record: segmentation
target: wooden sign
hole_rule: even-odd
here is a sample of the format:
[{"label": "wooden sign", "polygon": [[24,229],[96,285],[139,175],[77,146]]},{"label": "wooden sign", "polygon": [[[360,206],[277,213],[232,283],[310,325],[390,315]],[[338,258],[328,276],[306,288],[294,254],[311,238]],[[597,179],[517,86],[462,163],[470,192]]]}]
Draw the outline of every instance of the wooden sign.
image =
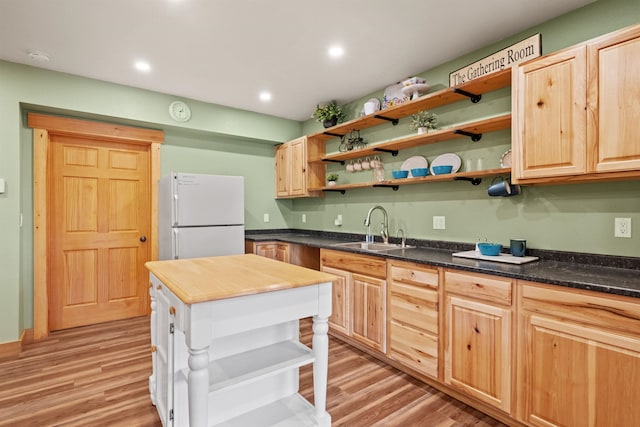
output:
[{"label": "wooden sign", "polygon": [[513,65],[541,56],[541,34],[539,33],[530,37],[491,55],[460,69],[450,73],[450,86],[453,87],[507,68],[511,68]]}]

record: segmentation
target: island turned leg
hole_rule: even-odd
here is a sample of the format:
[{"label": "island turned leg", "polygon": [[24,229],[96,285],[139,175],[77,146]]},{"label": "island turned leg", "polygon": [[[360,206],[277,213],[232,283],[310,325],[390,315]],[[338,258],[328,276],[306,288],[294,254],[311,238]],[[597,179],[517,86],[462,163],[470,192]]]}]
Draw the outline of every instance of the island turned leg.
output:
[{"label": "island turned leg", "polygon": [[319,426],[324,427],[330,427],[331,423],[331,419],[326,409],[326,398],[328,371],[328,317],[313,316],[313,333],[312,346],[315,357],[315,362],[313,366],[314,400],[317,421]]},{"label": "island turned leg", "polygon": [[204,427],[208,426],[208,402],[209,380],[209,372],[208,367],[209,363],[208,346],[201,349],[193,349],[189,347],[189,356],[188,363],[190,371],[188,375],[189,427]]}]

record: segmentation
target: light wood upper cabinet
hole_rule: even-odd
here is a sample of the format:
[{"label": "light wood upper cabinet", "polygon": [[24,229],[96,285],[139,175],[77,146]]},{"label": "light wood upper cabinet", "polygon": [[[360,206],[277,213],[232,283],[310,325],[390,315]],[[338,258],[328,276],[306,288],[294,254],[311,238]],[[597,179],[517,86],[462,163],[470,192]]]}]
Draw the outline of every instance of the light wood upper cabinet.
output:
[{"label": "light wood upper cabinet", "polygon": [[518,386],[519,394],[518,419],[534,426],[588,426],[592,427],[635,426],[640,425],[640,407],[633,397],[640,388],[640,307],[635,299],[603,296],[592,292],[564,291],[552,286],[521,282],[519,301],[520,311],[518,353]]},{"label": "light wood upper cabinet", "polygon": [[534,61],[517,68],[517,74],[514,78],[513,110],[517,119],[512,122],[514,127],[513,135],[514,163],[515,172],[518,178],[534,178],[551,176],[580,174],[586,172],[586,88],[585,84],[586,66],[586,48],[582,46]]},{"label": "light wood upper cabinet", "polygon": [[640,118],[640,39],[640,25],[635,28],[597,39],[588,44],[588,89],[590,127],[588,131],[588,139],[589,153],[593,154],[590,159],[590,170],[598,172],[636,170],[640,170],[640,139],[638,133]]},{"label": "light wood upper cabinet", "polygon": [[514,182],[562,182],[640,177],[640,141],[636,136],[637,124],[640,120],[640,105],[636,97],[640,90],[640,82],[636,77],[640,71],[640,25],[615,32],[521,65],[513,69],[513,118],[512,125],[514,161]]},{"label": "light wood upper cabinet", "polygon": [[318,163],[310,163],[310,161],[318,158],[317,147],[313,146],[309,146],[306,135],[276,147],[275,160],[276,197],[281,198],[304,197],[316,197],[322,194],[322,192],[314,191],[309,191],[308,188],[316,188],[324,186],[325,170],[325,165]]},{"label": "light wood upper cabinet", "polygon": [[512,284],[509,279],[477,274],[449,271],[445,271],[445,351],[444,382],[454,388],[479,400],[494,406],[509,414],[512,409],[511,399],[513,376],[513,331]]}]

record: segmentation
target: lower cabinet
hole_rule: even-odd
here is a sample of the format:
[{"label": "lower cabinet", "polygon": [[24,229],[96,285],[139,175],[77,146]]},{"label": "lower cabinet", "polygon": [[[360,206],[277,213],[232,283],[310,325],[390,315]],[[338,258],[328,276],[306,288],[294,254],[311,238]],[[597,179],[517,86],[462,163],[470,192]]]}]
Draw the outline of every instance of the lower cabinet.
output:
[{"label": "lower cabinet", "polygon": [[322,249],[321,254],[321,270],[340,277],[333,285],[332,310],[333,314],[329,319],[330,331],[351,338],[359,343],[382,353],[386,353],[386,262],[383,258]]},{"label": "lower cabinet", "polygon": [[251,253],[273,259],[317,270],[321,269],[319,258],[320,249],[304,245],[274,241],[264,242],[254,242],[246,239],[245,244],[245,253]]},{"label": "lower cabinet", "polygon": [[615,298],[587,292],[559,290],[555,287],[520,281],[520,332],[518,346],[519,375],[518,388],[521,392],[518,419],[534,426],[640,426],[640,407],[637,403],[635,397],[640,389],[640,306],[637,299]]},{"label": "lower cabinet", "polygon": [[512,349],[514,329],[513,324],[512,283],[510,279],[485,275],[446,270],[444,274],[445,308],[445,332],[444,383],[455,389],[510,414],[512,409],[511,397],[515,363],[514,353]]},{"label": "lower cabinet", "polygon": [[435,379],[439,378],[439,279],[438,268],[398,261],[388,261],[388,311],[389,323],[388,334],[388,355],[393,359],[419,372]]},{"label": "lower cabinet", "polygon": [[265,243],[255,243],[253,253],[268,258],[288,263],[290,259],[289,256],[289,243],[284,243],[269,242]]}]

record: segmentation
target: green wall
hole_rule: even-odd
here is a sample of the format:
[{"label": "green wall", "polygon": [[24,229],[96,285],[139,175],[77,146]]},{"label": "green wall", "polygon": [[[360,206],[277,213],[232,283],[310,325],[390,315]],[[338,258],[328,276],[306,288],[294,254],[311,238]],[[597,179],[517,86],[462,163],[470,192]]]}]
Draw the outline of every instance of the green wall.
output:
[{"label": "green wall", "polygon": [[[411,237],[471,242],[480,237],[504,242],[510,237],[527,237],[530,247],[631,256],[640,256],[640,185],[637,181],[526,188],[523,196],[510,199],[495,199],[486,197],[486,181],[478,187],[459,182],[403,186],[397,193],[387,189],[360,189],[342,195],[331,193],[319,199],[274,200],[273,145],[320,129],[314,121],[302,123],[190,100],[194,116],[186,124],[176,124],[169,119],[167,105],[177,97],[0,61],[0,177],[6,180],[7,191],[0,195],[0,312],[0,343],[17,340],[23,329],[32,327],[33,311],[32,131],[24,124],[28,110],[165,130],[167,139],[161,150],[162,175],[175,171],[245,175],[246,179],[246,225],[248,229],[291,227],[363,233],[364,214],[375,204],[382,204],[390,213],[392,235],[399,226]],[[421,74],[436,90],[446,86],[449,72],[537,32],[543,34],[543,52],[548,53],[575,43],[640,21],[640,4],[635,0],[598,0],[593,4],[493,45]],[[478,145],[463,140],[404,151],[396,158],[383,157],[388,174],[410,155],[423,155],[430,159],[444,152],[456,152],[464,158],[483,158],[485,167],[497,166],[500,156],[510,145],[509,131],[487,134]],[[436,110],[445,126],[510,110],[510,89],[505,89],[485,96],[481,104],[459,103]],[[367,140],[374,141],[409,133],[405,119],[396,127],[385,125],[365,133]],[[613,239],[613,220],[615,216],[631,217],[635,228],[632,239]],[[350,106],[353,118],[366,99],[382,96],[382,87],[379,92],[365,95]],[[445,215],[447,230],[432,230],[432,215]],[[341,180],[369,180],[366,176],[341,172]],[[333,224],[337,214],[343,214],[344,223],[340,228]],[[270,223],[262,222],[263,213],[270,213]],[[338,170],[338,166],[330,165],[329,170]],[[304,212],[307,222],[300,221]]]},{"label": "green wall", "polygon": [[[384,188],[351,190],[344,195],[329,192],[322,200],[296,200],[291,207],[291,227],[362,233],[366,232],[363,221],[369,209],[376,204],[384,206],[390,215],[390,232],[394,237],[399,226],[408,234],[416,238],[466,242],[474,242],[480,239],[508,243],[510,238],[527,238],[529,247],[534,248],[640,257],[640,185],[640,181],[542,186],[526,186],[521,196],[510,198],[491,198],[485,193],[491,179],[484,179],[481,185],[474,187],[464,182],[449,182],[402,186],[397,192]],[[543,54],[550,53],[582,41],[640,22],[640,3],[636,0],[600,0],[585,7],[418,75],[426,79],[434,91],[447,87],[449,72],[463,67],[538,32],[542,34]],[[484,168],[498,167],[501,155],[510,147],[510,130],[484,134],[480,142],[475,143],[465,138],[401,151],[396,158],[388,154],[381,155],[388,178],[409,156],[420,155],[431,161],[440,154],[451,152],[459,155],[464,160],[471,159],[474,164],[482,157]],[[433,110],[440,118],[442,127],[511,112],[511,89],[503,89],[483,96],[479,105],[463,101]],[[388,140],[412,133],[405,118],[396,126],[385,124],[362,133],[366,140],[372,142]],[[339,183],[372,181],[371,172],[346,173],[344,167],[331,164],[327,170],[341,173]],[[633,231],[631,239],[613,238],[614,217],[631,217]],[[351,118],[359,116],[364,102],[372,97],[382,99],[382,88],[346,106]],[[446,217],[446,230],[435,230],[431,227],[433,215]],[[303,132],[307,134],[318,132],[322,127],[310,119],[304,123]],[[341,213],[343,217],[343,226],[334,226],[334,220]],[[337,151],[336,140],[328,145],[327,152]],[[308,221],[302,223],[303,213]]]}]

